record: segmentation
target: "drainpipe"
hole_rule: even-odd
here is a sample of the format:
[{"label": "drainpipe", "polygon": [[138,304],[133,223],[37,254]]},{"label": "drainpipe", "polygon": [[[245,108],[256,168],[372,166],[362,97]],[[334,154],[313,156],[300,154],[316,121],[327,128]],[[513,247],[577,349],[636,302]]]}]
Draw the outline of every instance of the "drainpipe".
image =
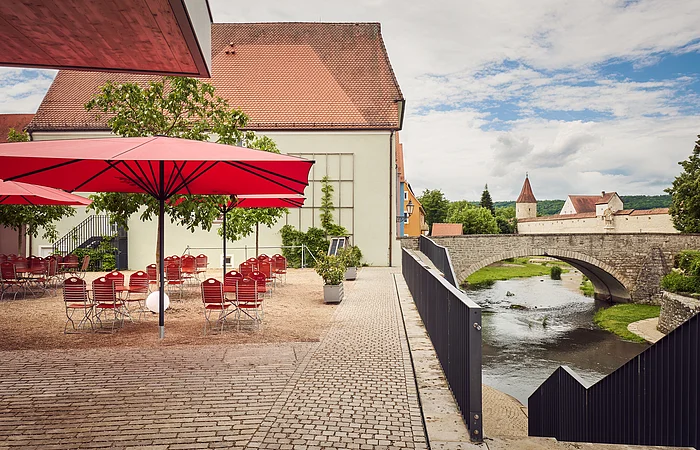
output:
[{"label": "drainpipe", "polygon": [[389,267],[393,267],[393,227],[395,226],[396,220],[395,216],[393,213],[393,168],[394,162],[393,153],[394,133],[393,129],[390,134],[389,157],[389,213],[390,217],[389,224]]}]

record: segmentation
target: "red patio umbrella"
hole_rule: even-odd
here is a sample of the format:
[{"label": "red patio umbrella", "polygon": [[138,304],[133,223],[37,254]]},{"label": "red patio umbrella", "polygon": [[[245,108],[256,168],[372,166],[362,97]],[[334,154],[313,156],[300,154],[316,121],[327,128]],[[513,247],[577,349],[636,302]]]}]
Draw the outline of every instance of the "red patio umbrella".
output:
[{"label": "red patio umbrella", "polygon": [[80,196],[68,193],[61,190],[32,184],[8,181],[0,181],[0,204],[27,205],[65,205],[88,206],[92,200]]},{"label": "red patio umbrella", "polygon": [[147,193],[159,200],[160,274],[160,307],[159,322],[161,339],[164,334],[164,202],[175,194],[227,195],[284,194],[302,194],[308,183],[308,173],[313,162],[305,159],[256,150],[213,143],[157,136],[157,137],[89,139],[46,141],[0,144],[0,179],[36,183],[69,191]]},{"label": "red patio umbrella", "polygon": [[305,200],[304,195],[294,194],[288,195],[250,195],[232,196],[226,205],[221,205],[220,210],[223,215],[223,276],[225,279],[226,269],[226,259],[227,255],[226,244],[227,241],[226,236],[227,213],[234,208],[298,208],[302,206]]}]

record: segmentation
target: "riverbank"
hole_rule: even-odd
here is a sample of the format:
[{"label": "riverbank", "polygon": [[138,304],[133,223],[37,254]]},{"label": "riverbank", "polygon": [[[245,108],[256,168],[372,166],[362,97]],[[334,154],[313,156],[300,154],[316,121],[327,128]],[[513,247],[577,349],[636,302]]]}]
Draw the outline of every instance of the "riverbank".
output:
[{"label": "riverbank", "polygon": [[563,268],[562,273],[567,273],[570,267],[568,264],[558,261],[538,260],[538,262],[532,262],[530,258],[524,257],[498,262],[485,267],[470,275],[462,284],[463,289],[480,289],[490,287],[497,281],[503,281],[518,278],[524,278],[549,275],[552,266],[557,266]]},{"label": "riverbank", "polygon": [[632,323],[648,319],[658,318],[660,313],[660,307],[653,305],[630,304],[620,304],[605,308],[599,309],[595,314],[593,319],[595,324],[605,330],[613,333],[625,340],[642,343],[647,343],[646,339],[630,331],[627,327]]}]

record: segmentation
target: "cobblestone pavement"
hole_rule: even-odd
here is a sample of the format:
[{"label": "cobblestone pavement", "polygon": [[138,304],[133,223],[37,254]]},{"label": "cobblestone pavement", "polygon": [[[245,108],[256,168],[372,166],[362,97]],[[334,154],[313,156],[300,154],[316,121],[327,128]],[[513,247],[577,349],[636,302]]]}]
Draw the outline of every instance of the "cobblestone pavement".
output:
[{"label": "cobblestone pavement", "polygon": [[[148,449],[245,448],[295,449],[338,448],[427,448],[407,344],[390,269],[363,268],[356,281],[346,283],[346,298],[341,304],[326,335],[319,342],[270,345],[167,347],[156,349],[115,348],[78,351],[24,351],[0,353],[0,450],[15,449],[134,448]],[[289,319],[303,321],[303,316]]]}]

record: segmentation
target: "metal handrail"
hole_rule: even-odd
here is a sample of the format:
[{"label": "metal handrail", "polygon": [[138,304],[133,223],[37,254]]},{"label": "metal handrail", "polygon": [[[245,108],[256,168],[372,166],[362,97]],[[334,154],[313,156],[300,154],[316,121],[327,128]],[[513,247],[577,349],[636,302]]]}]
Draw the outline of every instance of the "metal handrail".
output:
[{"label": "metal handrail", "polygon": [[92,215],[83,220],[80,224],[77,225],[53,244],[53,252],[58,254],[65,255],[72,253],[75,249],[83,247],[90,239],[97,238],[101,238],[105,236],[114,236],[117,232],[117,226],[112,224],[108,215]]}]

